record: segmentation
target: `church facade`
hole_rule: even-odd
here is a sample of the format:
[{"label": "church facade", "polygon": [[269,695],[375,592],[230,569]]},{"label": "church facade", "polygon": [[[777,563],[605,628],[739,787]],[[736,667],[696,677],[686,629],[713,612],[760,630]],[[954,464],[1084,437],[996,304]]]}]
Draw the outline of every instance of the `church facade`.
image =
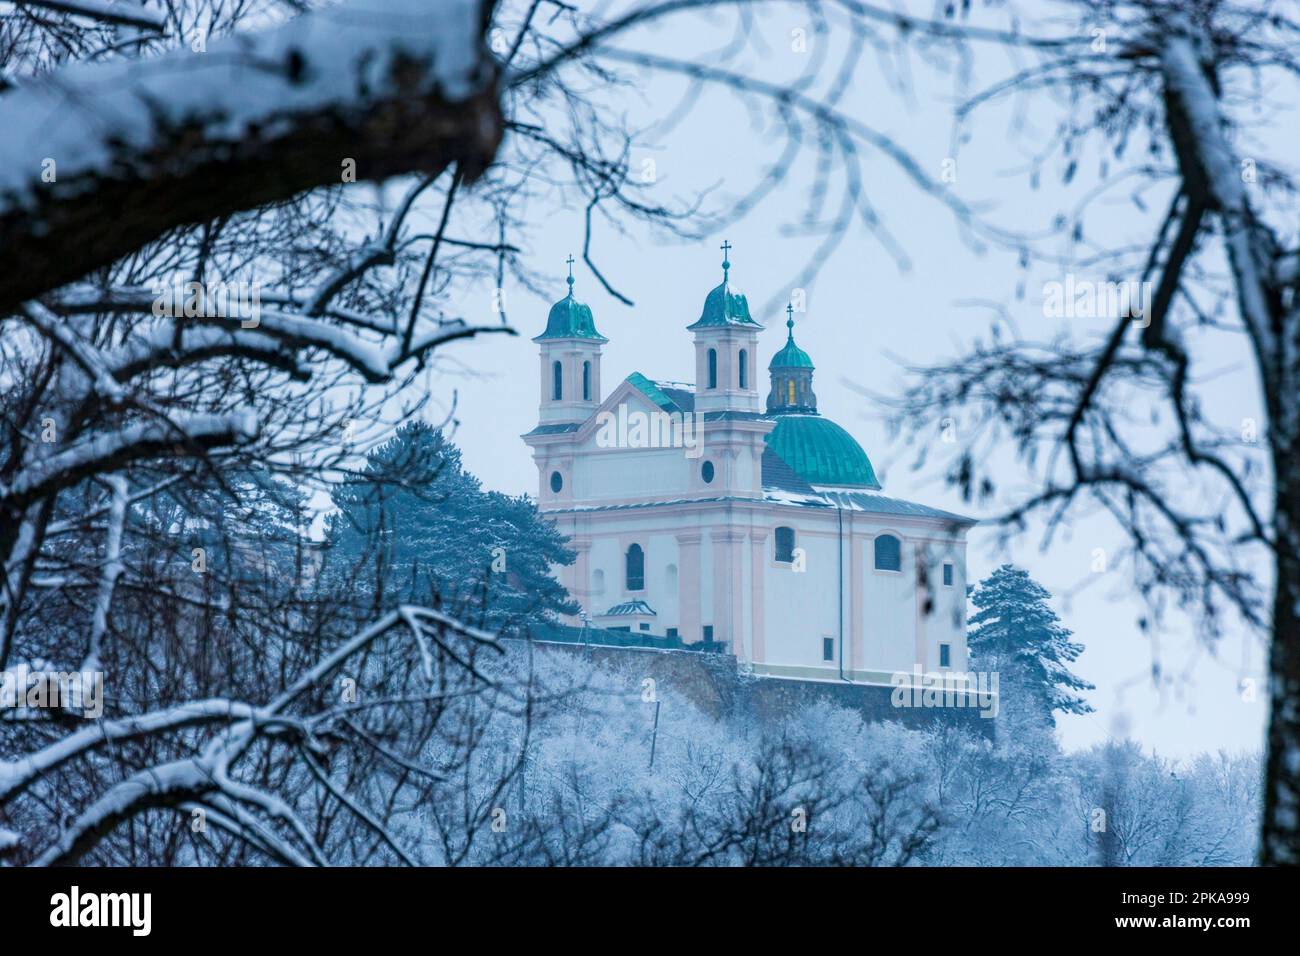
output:
[{"label": "church facade", "polygon": [[666,637],[728,650],[748,672],[774,677],[888,685],[895,674],[965,671],[965,546],[971,519],[885,494],[867,455],[850,434],[822,413],[813,390],[814,363],[795,343],[792,310],[787,310],[785,342],[768,362],[764,399],[759,390],[760,324],[751,317],[745,296],[732,287],[725,255],[722,282],[707,294],[699,319],[688,325],[695,356],[695,383],[660,381],[636,372],[604,392],[601,373],[602,337],[589,310],[570,293],[553,306],[538,343],[541,381],[539,423],[522,438],[531,447],[539,477],[538,508],[569,538],[578,558],[555,572],[584,612],[572,622],[641,633],[649,644]]}]

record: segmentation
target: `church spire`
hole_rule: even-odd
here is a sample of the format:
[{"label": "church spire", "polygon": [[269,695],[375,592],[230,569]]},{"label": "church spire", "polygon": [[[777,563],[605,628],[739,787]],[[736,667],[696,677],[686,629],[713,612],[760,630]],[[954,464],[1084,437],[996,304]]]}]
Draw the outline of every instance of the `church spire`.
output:
[{"label": "church spire", "polygon": [[793,337],[793,304],[787,304],[787,344],[775,354],[769,364],[771,387],[767,400],[767,413],[772,414],[817,414],[816,397],[812,390],[813,363],[808,354],[797,346]]},{"label": "church spire", "polygon": [[534,337],[533,341],[539,341],[563,338],[577,338],[603,342],[607,341],[596,329],[593,316],[589,307],[577,301],[574,296],[574,280],[573,269],[574,258],[571,253],[565,261],[568,267],[567,286],[567,295],[553,305],[548,316],[547,327],[541,335]]},{"label": "church spire", "polygon": [[724,252],[722,282],[708,293],[699,319],[687,328],[688,332],[715,327],[743,326],[757,331],[763,328],[750,317],[747,301],[744,295],[732,289],[729,279],[730,262],[729,253],[733,247],[729,240],[725,240],[719,248]]}]

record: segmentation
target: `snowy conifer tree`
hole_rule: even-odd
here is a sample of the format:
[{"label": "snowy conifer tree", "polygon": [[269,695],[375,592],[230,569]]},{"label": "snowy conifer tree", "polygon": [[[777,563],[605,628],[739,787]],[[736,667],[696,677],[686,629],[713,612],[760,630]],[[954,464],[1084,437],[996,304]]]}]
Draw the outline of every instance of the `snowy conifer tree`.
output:
[{"label": "snowy conifer tree", "polygon": [[969,622],[969,649],[975,669],[999,672],[1003,706],[1022,713],[1028,712],[1054,723],[1054,712],[1081,714],[1094,710],[1078,692],[1094,689],[1094,685],[1073,674],[1068,667],[1080,655],[1084,646],[1070,640],[1072,632],[1062,625],[1056,613],[1046,604],[1051,593],[1031,579],[1026,571],[1004,563],[972,591],[971,600],[978,610]]},{"label": "snowy conifer tree", "polygon": [[437,429],[418,419],[399,427],[394,438],[368,453],[365,473],[337,488],[333,496],[341,511],[331,526],[330,543],[338,552],[332,564],[358,576],[356,593],[373,600],[378,577],[387,580],[388,600],[445,603],[457,607],[457,612],[495,630],[509,630],[527,624],[553,621],[556,614],[575,614],[578,608],[549,570],[552,565],[570,565],[576,556],[553,525],[543,519],[530,499],[484,491],[478,479],[463,468],[460,449]]}]

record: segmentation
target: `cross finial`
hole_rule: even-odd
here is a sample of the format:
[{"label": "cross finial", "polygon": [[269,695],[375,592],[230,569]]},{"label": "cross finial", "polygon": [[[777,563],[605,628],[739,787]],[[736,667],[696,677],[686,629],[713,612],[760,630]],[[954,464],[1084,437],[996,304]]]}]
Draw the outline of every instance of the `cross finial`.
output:
[{"label": "cross finial", "polygon": [[568,267],[568,276],[567,281],[571,293],[574,282],[573,271],[572,267],[575,260],[571,253],[566,260]]},{"label": "cross finial", "polygon": [[792,340],[792,332],[794,323],[793,320],[793,310],[792,303],[788,303],[787,308],[787,327],[789,331],[788,334]]},{"label": "cross finial", "polygon": [[732,247],[728,240],[724,240],[724,244],[720,247],[724,253],[723,270],[724,268],[724,280],[726,279],[730,265],[729,258],[729,251]]}]

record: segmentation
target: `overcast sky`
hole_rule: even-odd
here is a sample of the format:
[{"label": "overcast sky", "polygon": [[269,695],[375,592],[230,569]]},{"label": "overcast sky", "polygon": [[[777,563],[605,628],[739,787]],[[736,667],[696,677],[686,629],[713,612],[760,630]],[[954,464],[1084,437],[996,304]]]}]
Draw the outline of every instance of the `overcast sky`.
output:
[{"label": "overcast sky", "polygon": [[[867,189],[871,204],[910,262],[905,269],[862,227],[852,228],[807,289],[808,312],[797,317],[796,339],[816,363],[815,387],[821,412],[849,430],[866,449],[888,493],[979,517],[982,511],[943,486],[934,472],[912,472],[906,450],[892,445],[878,413],[853,386],[889,393],[901,376],[898,361],[929,363],[952,356],[990,328],[992,302],[1005,309],[1025,336],[1047,338],[1063,321],[1043,316],[1042,285],[1061,273],[1020,271],[1014,251],[971,249],[942,204],[910,185],[887,158],[871,156]],[[1037,528],[1010,552],[994,549],[991,531],[976,528],[970,535],[969,577],[978,581],[1003,561],[1018,563],[1055,594],[1054,607],[1086,649],[1074,669],[1098,688],[1088,696],[1098,713],[1059,720],[1063,741],[1070,750],[1101,741],[1109,734],[1134,736],[1148,749],[1176,757],[1211,749],[1259,749],[1264,725],[1262,644],[1238,631],[1212,649],[1197,644],[1185,619],[1169,614],[1154,640],[1137,628],[1143,610],[1121,565],[1099,576],[1090,571],[1095,547],[1115,551],[1117,530],[1100,519],[1070,528],[1044,553]],[[814,171],[810,159],[798,164],[752,216],[708,241],[681,243],[633,225],[625,237],[599,226],[592,250],[603,273],[636,304],[626,307],[607,294],[581,262],[576,269],[576,295],[593,308],[598,329],[607,337],[603,373],[605,395],[634,370],[656,379],[692,380],[694,349],[685,327],[698,318],[705,295],[721,278],[719,242],[731,241],[732,277],[767,330],[760,338],[759,370],[784,341],[783,313],[759,311],[772,297],[787,298],[794,278],[820,242],[783,228],[804,216]],[[531,337],[542,330],[550,304],[564,295],[565,256],[582,254],[581,211],[539,210],[527,242],[529,265],[554,277],[545,301],[507,287],[509,317],[521,335],[458,344],[428,378],[437,406],[459,390],[457,439],[468,467],[491,489],[536,494],[536,472],[520,435],[537,423],[537,356]],[[682,125],[633,157],[635,165],[654,160],[657,190],[670,197],[717,185],[716,197],[741,194],[778,154],[785,141],[751,122],[751,115],[729,92],[703,96]],[[1085,157],[1069,190],[1048,176],[1031,192],[1023,170],[1034,133],[1016,134],[1006,110],[989,112],[957,155],[955,192],[968,201],[987,201],[1000,223],[1042,228],[1056,209],[1066,211],[1097,179],[1097,157]],[[868,56],[856,72],[848,107],[908,149],[935,177],[951,155],[953,77],[912,58],[907,93],[891,88],[900,71]],[[1227,334],[1214,343],[1216,378],[1201,387],[1216,420],[1230,423],[1258,413],[1258,391],[1243,341]],[[791,30],[808,27],[792,11],[759,24],[769,51],[754,54],[766,77],[779,82],[806,62],[792,49]],[[1149,243],[1151,222],[1122,192],[1088,216],[1089,234]],[[658,79],[616,95],[617,106],[646,123],[682,89],[676,81]],[[704,27],[698,36],[659,30],[640,37],[637,46],[683,56],[710,45]],[[490,291],[468,291],[461,305],[467,318],[492,320]],[[996,52],[976,60],[975,75],[1002,75],[1006,57]],[[1024,487],[1027,478],[1009,457],[998,474],[1004,487]],[[1255,701],[1239,692],[1242,679],[1258,681]],[[1072,333],[1089,334],[1088,323],[1075,320]],[[1167,197],[1152,196],[1153,210]]]}]

